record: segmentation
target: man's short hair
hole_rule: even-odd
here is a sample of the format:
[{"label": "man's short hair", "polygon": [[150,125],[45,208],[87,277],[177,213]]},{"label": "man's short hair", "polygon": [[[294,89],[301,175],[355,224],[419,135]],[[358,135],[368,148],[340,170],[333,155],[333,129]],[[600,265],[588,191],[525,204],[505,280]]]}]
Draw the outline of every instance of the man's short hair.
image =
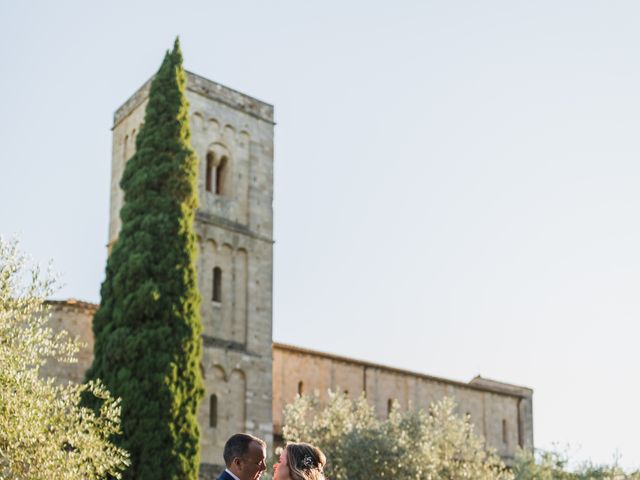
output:
[{"label": "man's short hair", "polygon": [[239,433],[231,436],[225,444],[224,449],[223,456],[226,466],[230,466],[234,458],[239,457],[243,457],[248,452],[249,446],[253,441],[266,448],[266,443],[262,440],[252,435],[244,433]]}]

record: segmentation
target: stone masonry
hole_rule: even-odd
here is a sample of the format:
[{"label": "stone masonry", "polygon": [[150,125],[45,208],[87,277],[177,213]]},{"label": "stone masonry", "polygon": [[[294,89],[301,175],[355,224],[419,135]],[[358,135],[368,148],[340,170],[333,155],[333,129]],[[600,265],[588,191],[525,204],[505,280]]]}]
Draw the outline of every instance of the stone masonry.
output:
[{"label": "stone masonry", "polygon": [[[422,407],[446,395],[456,397],[460,413],[469,413],[477,428],[507,461],[512,457],[517,446],[533,448],[532,390],[477,377],[467,384],[272,342],[273,203],[273,107],[265,103],[187,71],[187,86],[193,147],[200,159],[199,184],[200,203],[195,226],[199,247],[197,266],[199,287],[202,295],[203,349],[202,369],[206,393],[199,414],[201,437],[201,479],[213,478],[222,469],[222,451],[225,440],[234,432],[245,431],[264,438],[270,446],[281,437],[283,407],[299,393],[317,391],[323,396],[330,389],[341,389],[354,398],[364,392],[381,416],[386,415],[390,400],[397,399],[403,408]],[[120,227],[119,212],[124,199],[119,183],[126,162],[135,151],[135,141],[142,124],[150,85],[149,80],[115,112],[113,125],[111,195],[108,249],[117,239]],[[51,301],[53,329],[67,329],[85,343],[77,364],[47,364],[42,373],[78,383],[92,360],[93,340],[91,322],[97,306],[75,300]]]},{"label": "stone masonry", "polygon": [[532,390],[525,388],[477,377],[468,383],[459,382],[386,366],[282,344],[273,343],[273,418],[276,440],[280,439],[282,431],[282,415],[284,407],[295,399],[297,394],[318,394],[322,403],[327,397],[328,391],[341,391],[354,400],[364,393],[380,418],[386,417],[392,402],[397,400],[402,408],[428,408],[429,404],[447,396],[456,399],[459,414],[469,414],[477,432],[484,436],[489,444],[508,462],[512,459],[518,446],[528,449],[533,449],[532,410]]}]

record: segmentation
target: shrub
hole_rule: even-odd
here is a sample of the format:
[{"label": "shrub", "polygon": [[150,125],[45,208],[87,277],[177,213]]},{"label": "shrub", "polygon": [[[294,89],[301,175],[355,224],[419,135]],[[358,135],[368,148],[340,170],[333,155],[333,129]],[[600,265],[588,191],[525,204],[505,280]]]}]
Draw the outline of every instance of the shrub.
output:
[{"label": "shrub", "polygon": [[318,397],[301,396],[285,408],[283,433],[286,441],[305,441],[316,445],[324,451],[328,459],[326,470],[328,478],[335,480],[367,480],[389,478],[444,480],[466,479],[485,480],[505,480],[513,478],[495,452],[487,447],[481,436],[477,435],[468,417],[460,417],[454,413],[455,403],[448,397],[430,406],[428,413],[422,410],[401,411],[396,403],[388,418],[383,420],[376,416],[373,408],[363,396],[353,402],[343,394],[330,392],[328,404],[320,409]]}]

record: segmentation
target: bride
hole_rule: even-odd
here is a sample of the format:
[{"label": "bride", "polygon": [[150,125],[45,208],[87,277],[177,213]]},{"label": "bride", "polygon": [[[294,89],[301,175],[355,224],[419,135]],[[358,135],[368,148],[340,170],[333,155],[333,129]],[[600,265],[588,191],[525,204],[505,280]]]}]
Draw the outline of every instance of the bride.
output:
[{"label": "bride", "polygon": [[316,447],[307,443],[287,443],[281,454],[279,461],[274,467],[274,475],[273,480],[325,480],[323,469],[326,462],[326,458],[322,451]]}]

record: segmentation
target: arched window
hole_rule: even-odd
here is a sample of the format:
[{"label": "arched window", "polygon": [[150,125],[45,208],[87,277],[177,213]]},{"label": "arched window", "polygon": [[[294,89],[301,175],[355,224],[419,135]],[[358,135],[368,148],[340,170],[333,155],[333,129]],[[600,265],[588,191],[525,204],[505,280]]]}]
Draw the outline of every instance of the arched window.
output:
[{"label": "arched window", "polygon": [[387,402],[387,415],[388,417],[391,413],[393,408],[393,399],[389,398]]},{"label": "arched window", "polygon": [[298,391],[298,395],[302,395],[304,390],[304,385],[302,381],[300,381],[299,380],[297,389]]},{"label": "arched window", "polygon": [[503,419],[502,422],[502,440],[504,445],[507,445],[508,441],[507,423],[506,419]]},{"label": "arched window", "polygon": [[129,158],[127,158],[128,148],[129,137],[127,134],[124,139],[123,150],[123,158],[125,161]]},{"label": "arched window", "polygon": [[210,408],[209,417],[209,426],[214,428],[217,427],[217,420],[218,416],[217,407],[217,396],[214,394],[210,396],[209,403]]},{"label": "arched window", "polygon": [[213,175],[215,170],[214,165],[215,158],[212,152],[208,152],[206,158],[206,172],[205,177],[206,191],[212,192],[213,186]]},{"label": "arched window", "polygon": [[221,302],[222,277],[222,273],[220,267],[215,267],[213,270],[213,280],[212,297],[212,301],[217,302]]},{"label": "arched window", "polygon": [[216,168],[216,189],[215,193],[219,195],[223,195],[227,193],[226,183],[227,179],[228,162],[227,157],[222,157],[219,163]]}]

